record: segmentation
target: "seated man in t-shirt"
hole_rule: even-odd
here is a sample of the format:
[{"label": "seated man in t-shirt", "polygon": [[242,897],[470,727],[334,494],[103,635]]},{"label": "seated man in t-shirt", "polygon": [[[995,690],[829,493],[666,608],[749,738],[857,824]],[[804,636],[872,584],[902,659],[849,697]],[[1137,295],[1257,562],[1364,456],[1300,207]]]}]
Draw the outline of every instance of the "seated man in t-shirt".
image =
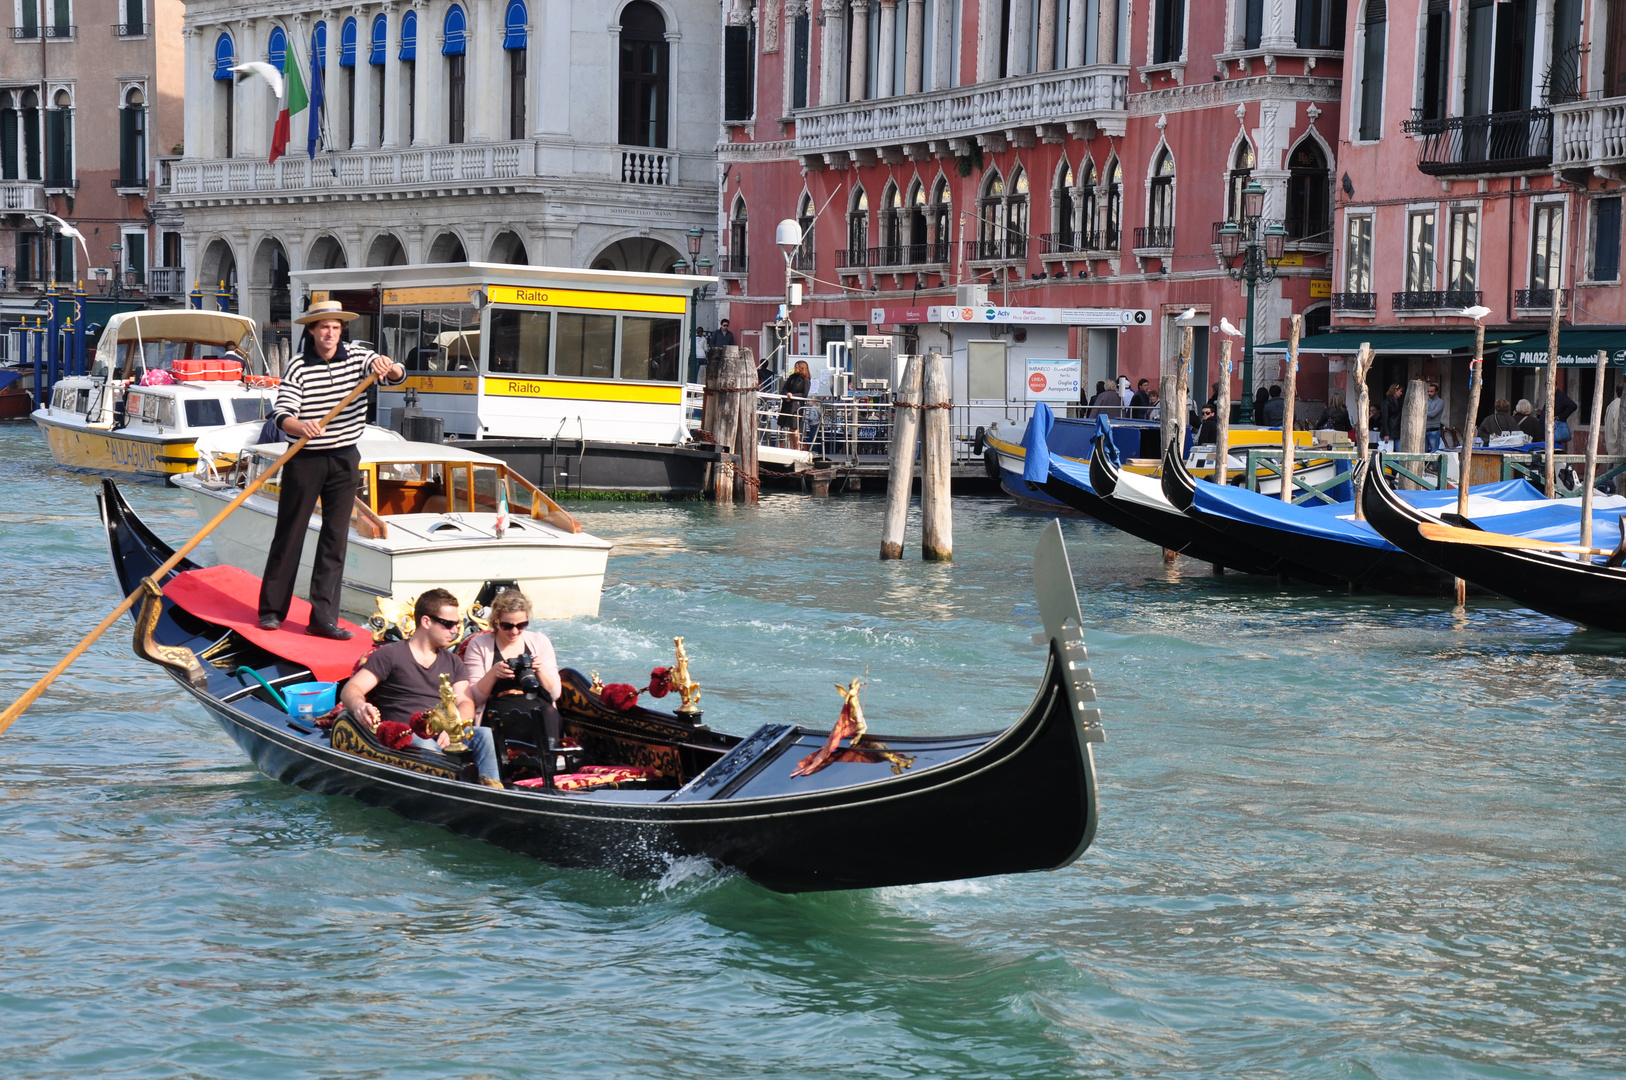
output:
[{"label": "seated man in t-shirt", "polygon": [[[440,675],[446,675],[453,691],[460,715],[466,720],[474,718],[475,706],[469,694],[469,678],[463,660],[448,650],[461,627],[457,600],[448,590],[438,588],[427,590],[417,599],[414,610],[416,628],[411,638],[378,646],[346,684],[340,700],[357,718],[374,723],[389,721],[410,724],[413,714],[434,708],[440,701]],[[502,789],[491,729],[475,727],[468,738],[483,785]],[[442,732],[435,741],[414,737],[413,747],[439,753],[450,740]]]}]

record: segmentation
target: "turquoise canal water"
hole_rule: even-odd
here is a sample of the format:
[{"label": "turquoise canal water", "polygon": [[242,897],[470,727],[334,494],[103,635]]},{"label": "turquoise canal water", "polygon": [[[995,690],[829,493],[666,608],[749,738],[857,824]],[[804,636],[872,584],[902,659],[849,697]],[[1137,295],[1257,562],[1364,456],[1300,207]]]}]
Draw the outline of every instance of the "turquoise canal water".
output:
[{"label": "turquoise canal water", "polygon": [[[1343,595],[1162,566],[1158,552],[1092,523],[1065,523],[1105,714],[1099,837],[1083,859],[1061,872],[845,894],[784,896],[686,862],[654,882],[552,868],[349,802],[271,783],[163,676],[131,657],[125,626],[105,637],[0,743],[0,1077],[788,1077],[1617,1077],[1626,1067],[1626,989],[1622,986],[1626,851],[1625,639],[1595,635],[1489,600],[1455,616],[1444,603]],[[1043,521],[992,499],[957,499],[953,565],[877,564],[880,499],[769,497],[756,511],[691,505],[584,506],[585,526],[616,541],[600,617],[549,628],[565,661],[631,682],[667,657],[671,634],[686,635],[710,723],[739,733],[783,717],[828,725],[840,707],[832,683],[869,671],[866,711],[878,732],[969,731],[1004,725],[1027,702],[1042,668],[1028,562]],[[90,479],[56,470],[31,426],[0,429],[4,695],[10,701],[114,602]],[[180,539],[197,526],[178,491],[135,485],[131,501],[164,536]],[[910,836],[852,835],[853,845],[908,845]]]}]

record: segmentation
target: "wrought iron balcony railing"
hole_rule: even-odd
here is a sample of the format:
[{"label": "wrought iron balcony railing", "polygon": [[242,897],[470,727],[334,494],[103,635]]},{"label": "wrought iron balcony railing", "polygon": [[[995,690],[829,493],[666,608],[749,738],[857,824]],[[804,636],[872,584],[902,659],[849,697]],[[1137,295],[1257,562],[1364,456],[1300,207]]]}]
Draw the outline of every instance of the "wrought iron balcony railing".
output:
[{"label": "wrought iron balcony railing", "polygon": [[965,258],[970,261],[1012,261],[1025,260],[1027,253],[1027,240],[1025,236],[1010,235],[999,237],[990,237],[964,241]]},{"label": "wrought iron balcony railing", "polygon": [[721,255],[721,272],[725,273],[742,274],[747,272],[747,257],[745,253],[728,252]]},{"label": "wrought iron balcony railing", "polygon": [[[1553,299],[1553,290],[1549,287],[1535,287],[1515,290],[1515,308],[1550,310]],[[1573,297],[1573,290],[1560,290],[1561,302],[1567,314]]]},{"label": "wrought iron balcony railing", "polygon": [[862,268],[868,266],[868,257],[870,249],[863,247],[856,247],[845,249],[838,249],[835,254],[835,265],[839,268]]},{"label": "wrought iron balcony railing", "polygon": [[1425,119],[1417,115],[1402,124],[1402,130],[1420,139],[1418,168],[1431,175],[1464,175],[1482,173],[1512,172],[1547,167],[1552,161],[1552,114],[1547,108],[1473,116]]},{"label": "wrought iron balcony railing", "polygon": [[1362,292],[1346,291],[1331,293],[1331,306],[1332,310],[1355,311],[1375,311],[1375,292]]},{"label": "wrought iron balcony railing", "polygon": [[1479,290],[1454,289],[1450,290],[1429,290],[1399,291],[1392,294],[1392,308],[1397,311],[1411,311],[1449,309],[1460,309],[1480,305],[1482,294]]},{"label": "wrought iron balcony railing", "polygon": [[1135,249],[1172,249],[1174,245],[1174,226],[1149,226],[1135,228]]},{"label": "wrought iron balcony railing", "polygon": [[121,22],[110,25],[113,35],[122,38],[143,36],[148,33],[149,25],[143,22]]},{"label": "wrought iron balcony railing", "polygon": [[1046,233],[1042,235],[1043,254],[1067,254],[1117,249],[1115,243],[1109,248],[1104,243],[1107,233],[1101,230],[1081,230],[1079,231]]}]

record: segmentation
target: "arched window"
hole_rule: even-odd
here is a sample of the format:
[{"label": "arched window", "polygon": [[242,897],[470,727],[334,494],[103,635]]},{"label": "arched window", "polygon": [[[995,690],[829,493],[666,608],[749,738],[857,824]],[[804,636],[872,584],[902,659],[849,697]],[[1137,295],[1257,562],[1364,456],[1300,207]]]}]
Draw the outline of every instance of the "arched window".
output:
[{"label": "arched window", "polygon": [[980,259],[999,258],[1002,250],[1001,213],[1005,192],[1004,182],[997,169],[990,169],[979,204],[976,257]]},{"label": "arched window", "polygon": [[1083,164],[1083,181],[1080,187],[1079,204],[1079,236],[1080,250],[1097,250],[1103,247],[1097,219],[1098,201],[1098,175],[1092,159],[1085,157]]},{"label": "arched window", "polygon": [[268,38],[267,51],[267,61],[279,71],[283,68],[287,46],[287,35],[281,26],[273,28]]},{"label": "arched window", "polygon": [[447,138],[448,143],[461,143],[465,141],[466,99],[466,18],[461,6],[454,4],[447,10],[443,24],[442,53],[446,60],[448,133]]},{"label": "arched window", "polygon": [[1244,138],[1238,145],[1233,156],[1232,167],[1228,175],[1226,209],[1226,220],[1232,222],[1242,222],[1243,216],[1242,193],[1249,183],[1255,162],[1254,153],[1250,143]]},{"label": "arched window", "polygon": [[738,197],[735,201],[730,220],[729,251],[726,265],[728,270],[735,273],[744,273],[746,269],[748,234],[747,206],[743,197]]},{"label": "arched window", "polygon": [[848,218],[848,247],[844,255],[838,255],[838,266],[861,267],[867,265],[869,226],[869,203],[867,195],[863,188],[859,186],[853,198]]},{"label": "arched window", "polygon": [[416,142],[416,91],[415,66],[418,28],[417,12],[408,10],[402,18],[398,59],[401,64],[399,76],[401,88],[405,99],[402,104],[405,120],[406,142],[410,144]]},{"label": "arched window", "polygon": [[802,235],[802,240],[792,257],[792,265],[794,269],[810,273],[814,271],[814,226],[815,210],[810,194],[804,190],[799,201],[797,211],[797,219]]},{"label": "arched window", "polygon": [[907,220],[904,241],[907,247],[903,260],[905,264],[916,265],[928,262],[928,231],[926,194],[923,186],[917,178],[912,184],[906,204]]},{"label": "arched window", "polygon": [[619,43],[619,139],[624,146],[666,147],[668,143],[668,118],[669,50],[664,19],[657,8],[644,0],[633,0],[621,12]]},{"label": "arched window", "polygon": [[342,25],[341,31],[339,65],[343,67],[354,67],[356,62],[358,27],[356,18],[352,16],[347,18]]},{"label": "arched window", "polygon": [[1160,150],[1154,161],[1149,193],[1147,226],[1148,230],[1140,246],[1158,248],[1168,248],[1173,246],[1175,164],[1171,152],[1166,147]]},{"label": "arched window", "polygon": [[902,260],[902,241],[901,236],[903,208],[901,195],[895,183],[889,181],[883,195],[883,205],[880,225],[881,239],[881,265],[898,266]]},{"label": "arched window", "polygon": [[1074,196],[1075,178],[1071,163],[1064,158],[1057,170],[1052,200],[1053,232],[1047,239],[1046,252],[1071,252],[1079,250],[1079,240],[1076,217],[1076,206]]},{"label": "arched window", "polygon": [[220,33],[215,42],[213,77],[215,88],[215,146],[219,156],[228,158],[234,155],[235,107],[235,73],[229,70],[237,63],[233,39],[229,33]]},{"label": "arched window", "polygon": [[117,186],[121,188],[144,187],[146,182],[146,114],[144,93],[140,87],[131,87],[126,91],[120,113],[120,166]]},{"label": "arched window", "polygon": [[359,145],[355,111],[356,99],[356,59],[359,29],[356,18],[352,16],[346,19],[341,28],[339,55],[339,65],[342,70],[345,127],[338,139],[339,148],[345,149]]},{"label": "arched window", "polygon": [[72,120],[72,97],[67,89],[59,89],[54,94],[46,114],[46,186],[72,186],[74,179]]},{"label": "arched window", "polygon": [[1018,168],[1014,174],[1011,190],[1006,197],[1004,218],[1005,248],[1004,256],[1008,258],[1024,258],[1027,253],[1027,244],[1029,229],[1029,182],[1025,170]]},{"label": "arched window", "polygon": [[526,133],[526,82],[528,31],[527,27],[528,15],[524,0],[509,0],[505,13],[503,48],[507,56],[509,91],[509,139],[523,139]]},{"label": "arched window", "polygon": [[1109,161],[1106,171],[1106,202],[1103,235],[1103,250],[1114,251],[1121,250],[1123,174],[1121,160],[1114,158]]},{"label": "arched window", "polygon": [[311,53],[314,66],[325,73],[328,38],[328,29],[326,21],[318,21],[312,31]]},{"label": "arched window", "polygon": [[375,106],[369,122],[373,129],[367,140],[367,145],[376,146],[382,145],[385,128],[386,106],[385,90],[386,86],[385,76],[387,57],[388,17],[379,13],[370,24],[368,61],[371,96]]},{"label": "arched window", "polygon": [[928,261],[935,263],[947,263],[952,234],[952,196],[946,178],[938,177],[930,207],[929,228],[929,242],[933,247]]},{"label": "arched window", "polygon": [[416,12],[409,10],[404,15],[401,23],[400,44],[398,59],[402,61],[415,61],[416,55],[418,20]]},{"label": "arched window", "polygon": [[19,172],[20,159],[19,152],[19,119],[14,94],[9,91],[0,91],[0,178],[11,180],[20,179]]},{"label": "arched window", "polygon": [[1297,144],[1289,155],[1289,182],[1287,196],[1287,216],[1285,224],[1290,238],[1330,244],[1331,210],[1331,176],[1326,156],[1313,138],[1306,137]]},{"label": "arched window", "polygon": [[386,15],[380,14],[375,17],[371,26],[369,61],[371,65],[383,66],[387,59],[387,41],[388,23]]}]

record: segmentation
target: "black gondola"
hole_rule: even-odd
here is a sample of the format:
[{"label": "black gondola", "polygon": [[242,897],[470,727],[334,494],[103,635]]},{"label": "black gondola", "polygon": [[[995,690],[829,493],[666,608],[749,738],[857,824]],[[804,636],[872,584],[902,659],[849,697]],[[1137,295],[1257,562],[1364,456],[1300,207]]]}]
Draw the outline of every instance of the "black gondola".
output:
[{"label": "black gondola", "polygon": [[[1440,595],[1453,591],[1452,578],[1401,550],[1376,545],[1378,538],[1346,522],[1338,530],[1325,527],[1338,524],[1323,518],[1318,527],[1292,528],[1290,523],[1277,527],[1262,521],[1243,520],[1205,510],[1197,496],[1197,482],[1173,455],[1164,455],[1164,492],[1175,506],[1229,536],[1245,550],[1257,551],[1277,560],[1277,574],[1320,585],[1357,587],[1406,594]],[[1296,508],[1312,515],[1317,510]],[[1235,498],[1254,497],[1238,493]]]},{"label": "black gondola", "polygon": [[[635,707],[623,713],[608,706],[578,673],[567,671],[559,705],[566,731],[606,765],[644,765],[660,775],[641,787],[566,792],[553,788],[490,788],[467,782],[438,755],[390,749],[344,716],[329,731],[289,719],[262,685],[235,677],[245,667],[279,688],[311,680],[310,670],[280,658],[235,630],[204,621],[160,594],[136,607],[137,654],[163,665],[269,777],[318,793],[344,795],[559,865],[606,868],[628,876],[658,875],[676,857],[701,856],[784,892],[876,887],[1065,867],[1080,856],[1096,834],[1097,794],[1091,743],[1102,739],[1075,589],[1058,522],[1045,528],[1034,559],[1035,584],[1050,651],[1037,696],[1016,724],[1000,732],[946,737],[869,737],[814,775],[792,778],[797,760],[818,750],[828,734],[786,722],[767,723],[744,740],[667,713]],[[137,589],[173,551],[139,520],[109,479],[99,498],[118,584],[127,593]],[[175,573],[198,568],[185,560]]]},{"label": "black gondola", "polygon": [[1117,495],[1121,470],[1106,451],[1103,439],[1096,439],[1090,463],[1090,481],[1097,494],[1132,518],[1139,528],[1126,530],[1146,541],[1198,560],[1248,573],[1271,574],[1276,572],[1275,560],[1262,561],[1248,558],[1245,550],[1201,519],[1184,513],[1172,503],[1166,511],[1152,509]]},{"label": "black gondola", "polygon": [[[1626,568],[1580,560],[1559,553],[1430,540],[1420,534],[1419,525],[1440,520],[1424,514],[1398,497],[1375,458],[1364,489],[1363,506],[1368,522],[1389,542],[1437,568],[1444,575],[1457,577],[1543,614],[1589,628],[1614,632],[1626,632]],[[1472,529],[1472,523],[1458,522]]]}]

